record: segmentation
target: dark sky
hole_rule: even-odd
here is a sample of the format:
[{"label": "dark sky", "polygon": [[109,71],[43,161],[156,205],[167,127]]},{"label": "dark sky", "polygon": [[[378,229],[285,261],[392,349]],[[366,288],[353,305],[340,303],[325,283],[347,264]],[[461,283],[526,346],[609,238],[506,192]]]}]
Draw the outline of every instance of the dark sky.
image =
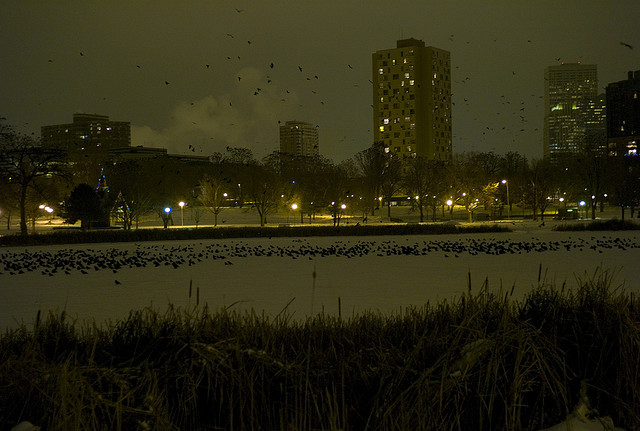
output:
[{"label": "dark sky", "polygon": [[0,5],[0,114],[19,131],[39,135],[39,126],[71,122],[73,112],[100,113],[132,124],[132,145],[165,147],[172,153],[188,153],[190,144],[197,148],[196,154],[209,154],[231,145],[251,148],[259,158],[278,148],[278,121],[301,120],[319,125],[321,154],[339,163],[372,144],[371,53],[394,47],[397,39],[413,37],[451,52],[452,72],[454,152],[472,151],[519,152],[533,159],[542,157],[543,68],[565,61],[597,65],[602,93],[607,83],[625,80],[628,71],[640,69],[639,0],[480,1],[278,0],[244,1],[141,1],[3,0]]}]

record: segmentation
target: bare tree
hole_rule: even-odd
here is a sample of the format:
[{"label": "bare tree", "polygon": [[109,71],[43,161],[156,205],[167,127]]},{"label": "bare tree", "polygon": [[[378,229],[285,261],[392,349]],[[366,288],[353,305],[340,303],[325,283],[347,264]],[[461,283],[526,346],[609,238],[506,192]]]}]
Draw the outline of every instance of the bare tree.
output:
[{"label": "bare tree", "polygon": [[405,158],[405,166],[402,179],[402,185],[411,198],[412,207],[420,212],[420,222],[424,222],[425,210],[431,206],[433,210],[435,220],[435,208],[434,204],[436,201],[432,196],[439,195],[443,192],[442,172],[443,168],[441,163],[437,161],[431,161],[420,156]]},{"label": "bare tree", "polygon": [[530,189],[533,200],[533,214],[534,220],[537,220],[537,211],[540,212],[541,221],[544,221],[544,214],[550,203],[549,198],[553,192],[556,186],[556,170],[549,159],[533,160],[529,176],[531,189]]},{"label": "bare tree", "polygon": [[214,215],[214,226],[217,226],[218,221],[218,217],[222,210],[226,201],[227,195],[225,191],[226,181],[225,181],[208,174],[203,177],[198,186],[199,192],[197,198],[202,205]]},{"label": "bare tree", "polygon": [[18,202],[20,214],[20,231],[22,235],[28,235],[26,206],[29,190],[38,190],[38,179],[48,177],[65,175],[64,164],[64,151],[53,148],[43,148],[37,140],[29,136],[15,133],[7,127],[3,127],[0,132],[0,174],[6,178],[18,188]]},{"label": "bare tree", "polygon": [[[356,166],[360,172],[362,180],[363,198],[368,201],[372,202],[380,197],[381,193],[383,173],[385,168],[387,156],[384,151],[384,145],[381,143],[374,143],[372,146],[356,154],[354,158]],[[371,207],[371,215],[374,215],[374,206]]]},{"label": "bare tree", "polygon": [[242,183],[243,191],[252,203],[252,208],[257,211],[260,219],[260,225],[263,226],[267,223],[267,216],[278,208],[280,201],[281,191],[279,174],[269,167],[262,164],[255,164],[246,170],[246,174]]}]

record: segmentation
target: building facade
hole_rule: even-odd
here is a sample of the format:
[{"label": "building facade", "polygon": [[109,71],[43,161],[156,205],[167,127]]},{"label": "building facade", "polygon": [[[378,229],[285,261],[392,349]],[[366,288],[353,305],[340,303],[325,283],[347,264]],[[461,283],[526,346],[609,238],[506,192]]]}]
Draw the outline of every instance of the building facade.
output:
[{"label": "building facade", "polygon": [[63,149],[67,151],[70,156],[88,154],[106,154],[109,149],[127,147],[131,145],[131,130],[129,122],[111,121],[107,115],[74,113],[73,122],[68,124],[41,126],[41,138],[43,146]]},{"label": "building facade", "polygon": [[607,85],[606,92],[607,116],[607,143],[609,155],[616,156],[633,156],[638,155],[638,142],[640,142],[640,70],[628,72],[628,79]]},{"label": "building facade", "polygon": [[92,184],[101,167],[110,161],[109,151],[118,148],[128,148],[131,144],[130,122],[111,121],[106,115],[74,113],[73,122],[66,124],[41,126],[41,141],[44,148],[53,148],[63,150],[66,154],[66,160],[77,184],[82,183]]},{"label": "building facade", "polygon": [[545,108],[544,123],[544,157],[554,162],[564,157],[570,157],[587,149],[605,152],[606,146],[606,113],[604,96],[598,94],[597,66],[577,63],[569,63],[556,66],[550,66],[545,69],[544,76],[545,87],[544,104]]},{"label": "building facade", "polygon": [[431,160],[451,161],[452,155],[451,79],[451,61],[449,52],[438,48],[425,46],[424,41],[411,38],[397,41],[395,48],[376,51],[372,56],[373,110],[374,142],[382,143],[385,151],[402,156],[421,156]]},{"label": "building facade", "polygon": [[319,154],[319,137],[318,128],[311,124],[306,122],[294,120],[295,121],[288,121],[283,125],[280,126],[280,152],[296,156],[315,156]]}]

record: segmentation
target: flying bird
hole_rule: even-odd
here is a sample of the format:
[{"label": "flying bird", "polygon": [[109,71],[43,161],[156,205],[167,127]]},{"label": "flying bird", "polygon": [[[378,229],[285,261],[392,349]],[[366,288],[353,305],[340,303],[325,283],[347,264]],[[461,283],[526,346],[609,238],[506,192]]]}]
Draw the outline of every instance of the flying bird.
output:
[{"label": "flying bird", "polygon": [[270,63],[270,68],[273,69],[274,67],[274,63]]},{"label": "flying bird", "polygon": [[167,81],[165,81],[165,85],[169,85],[169,82]]},{"label": "flying bird", "polygon": [[304,69],[300,66],[298,66],[299,71],[302,72],[303,70]]},{"label": "flying bird", "polygon": [[633,46],[629,44],[624,42],[620,42],[621,45],[630,49],[633,49]]}]

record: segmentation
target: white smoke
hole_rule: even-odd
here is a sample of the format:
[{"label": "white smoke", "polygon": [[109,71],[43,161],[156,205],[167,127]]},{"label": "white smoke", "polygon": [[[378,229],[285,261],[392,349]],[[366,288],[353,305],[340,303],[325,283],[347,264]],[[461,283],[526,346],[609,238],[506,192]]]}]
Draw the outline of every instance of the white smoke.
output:
[{"label": "white smoke", "polygon": [[250,148],[257,157],[261,157],[279,148],[279,135],[278,120],[283,122],[294,119],[298,103],[295,94],[277,88],[260,70],[253,68],[244,68],[238,72],[236,80],[230,92],[218,96],[210,95],[193,102],[179,102],[172,111],[170,123],[164,129],[156,130],[148,126],[132,126],[132,145],[166,148],[169,153],[184,154],[209,155],[215,151],[223,152],[227,146]]}]

